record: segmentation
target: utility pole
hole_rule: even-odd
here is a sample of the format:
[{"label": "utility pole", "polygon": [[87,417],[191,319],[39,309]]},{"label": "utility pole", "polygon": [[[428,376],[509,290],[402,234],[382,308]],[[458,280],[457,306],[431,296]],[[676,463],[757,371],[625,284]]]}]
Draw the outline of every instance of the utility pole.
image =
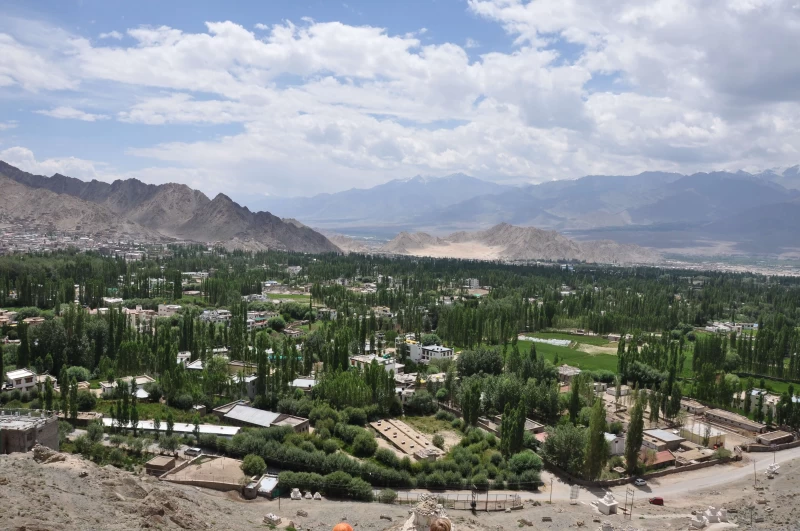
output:
[{"label": "utility pole", "polygon": [[753,463],[754,467],[754,488],[756,488],[757,477],[756,472],[756,463],[754,459]]},{"label": "utility pole", "polygon": [[550,502],[548,502],[552,505],[553,484],[553,479],[551,476],[550,491]]}]

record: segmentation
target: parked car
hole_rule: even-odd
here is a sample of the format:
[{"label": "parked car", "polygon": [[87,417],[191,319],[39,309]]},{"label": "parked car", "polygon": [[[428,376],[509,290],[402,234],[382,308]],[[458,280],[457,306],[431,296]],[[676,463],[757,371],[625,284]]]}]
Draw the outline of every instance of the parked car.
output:
[{"label": "parked car", "polygon": [[662,497],[654,497],[649,499],[649,503],[655,505],[663,506],[664,505],[664,501]]},{"label": "parked car", "polygon": [[196,456],[200,455],[203,451],[199,448],[195,447],[189,447],[191,448],[187,448],[184,452],[185,455],[192,456]]},{"label": "parked car", "polygon": [[647,483],[644,479],[640,478],[637,478],[634,482],[635,486],[640,486],[638,487],[646,486],[647,484]]}]

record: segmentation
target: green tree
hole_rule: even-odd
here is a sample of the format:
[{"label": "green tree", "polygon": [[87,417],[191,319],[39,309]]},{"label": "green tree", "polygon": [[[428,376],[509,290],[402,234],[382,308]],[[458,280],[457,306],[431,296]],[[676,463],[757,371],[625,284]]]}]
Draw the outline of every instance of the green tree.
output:
[{"label": "green tree", "polygon": [[196,413],[193,418],[193,434],[198,445],[200,442],[200,419],[199,417]]},{"label": "green tree", "polygon": [[245,475],[249,477],[262,475],[266,468],[266,464],[261,456],[253,454],[249,454],[244,457],[241,468]]},{"label": "green tree", "polygon": [[172,436],[173,435],[174,425],[174,420],[173,415],[171,411],[168,411],[166,421],[167,423],[166,434],[168,438]]},{"label": "green tree", "polygon": [[77,380],[73,377],[70,382],[69,387],[69,408],[70,418],[73,422],[77,420],[78,410],[78,387]]},{"label": "green tree", "polygon": [[643,439],[644,422],[643,415],[643,407],[641,401],[637,399],[631,412],[631,418],[626,439],[625,455],[627,472],[631,474],[635,473],[638,467],[639,454]]},{"label": "green tree", "polygon": [[138,405],[134,402],[131,407],[130,414],[130,421],[133,432],[133,436],[136,437],[139,423]]},{"label": "green tree", "polygon": [[547,430],[548,436],[542,446],[542,456],[550,463],[574,475],[580,475],[583,471],[586,446],[586,429],[566,423]]},{"label": "green tree", "polygon": [[52,412],[53,407],[54,391],[51,379],[47,376],[45,384],[45,409]]},{"label": "green tree", "polygon": [[161,423],[161,418],[160,414],[156,414],[156,415],[153,420],[154,431],[155,431],[156,436],[158,436],[160,431]]},{"label": "green tree", "polygon": [[585,461],[586,477],[589,479],[598,479],[607,460],[609,451],[607,442],[605,438],[606,426],[605,412],[602,399],[596,399],[592,409],[588,430],[587,442],[585,454]]}]

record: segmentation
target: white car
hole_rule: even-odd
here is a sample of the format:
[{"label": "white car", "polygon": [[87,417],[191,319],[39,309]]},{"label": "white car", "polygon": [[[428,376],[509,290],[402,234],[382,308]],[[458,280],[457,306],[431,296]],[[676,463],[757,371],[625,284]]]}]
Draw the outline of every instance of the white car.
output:
[{"label": "white car", "polygon": [[191,447],[193,448],[187,448],[184,452],[185,455],[193,456],[197,456],[201,455],[202,451],[201,449],[196,447]]},{"label": "white car", "polygon": [[640,478],[638,478],[634,481],[634,485],[639,487],[646,486],[647,484],[647,483],[644,479]]}]

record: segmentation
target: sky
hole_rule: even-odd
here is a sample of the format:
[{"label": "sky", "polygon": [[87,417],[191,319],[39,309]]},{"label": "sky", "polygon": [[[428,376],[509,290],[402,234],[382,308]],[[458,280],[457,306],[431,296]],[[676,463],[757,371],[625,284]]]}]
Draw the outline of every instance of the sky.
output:
[{"label": "sky", "polygon": [[109,181],[133,177],[149,183],[182,182],[213,196],[221,192],[239,200],[259,195],[294,196],[373,186],[392,179],[464,173],[499,183],[532,183],[597,174],[637,174],[648,169],[680,172],[780,168],[800,163],[800,0],[351,0],[193,1],[5,0],[0,25],[0,159],[29,172]]}]

